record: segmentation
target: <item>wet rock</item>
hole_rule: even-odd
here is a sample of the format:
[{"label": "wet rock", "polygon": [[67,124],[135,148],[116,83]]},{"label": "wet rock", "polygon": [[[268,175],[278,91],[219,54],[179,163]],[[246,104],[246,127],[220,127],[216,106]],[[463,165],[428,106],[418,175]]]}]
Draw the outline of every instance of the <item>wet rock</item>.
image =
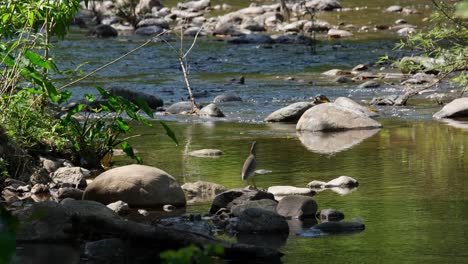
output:
[{"label": "wet rock", "polygon": [[138,28],[152,26],[156,26],[160,27],[164,29],[169,29],[169,24],[165,19],[161,18],[148,18],[141,20],[137,25]]},{"label": "wet rock", "polygon": [[270,44],[274,43],[273,39],[268,35],[256,34],[245,34],[228,40],[228,43],[237,44]]},{"label": "wet rock", "polygon": [[342,7],[339,1],[335,0],[311,0],[305,2],[306,7],[316,9],[314,10],[323,11],[331,11],[335,9],[339,9],[342,8]]},{"label": "wet rock", "polygon": [[312,198],[308,196],[298,195],[290,195],[292,196],[287,196],[280,200],[277,207],[277,212],[281,215],[287,217],[300,218],[311,217],[315,217],[317,209],[317,204]]},{"label": "wet rock", "polygon": [[[166,109],[166,112],[173,114],[182,114],[191,113],[192,111],[192,103],[188,101],[183,101],[185,102],[178,102],[173,104]],[[197,105],[200,109],[201,107],[202,106],[197,104]]]},{"label": "wet rock", "polygon": [[372,105],[402,105],[404,98],[404,96],[400,95],[388,95],[390,96],[378,97],[374,97],[369,104]]},{"label": "wet rock", "polygon": [[274,212],[273,212],[258,208],[249,208],[240,213],[239,218],[236,229],[239,233],[289,233],[289,227],[286,220],[280,215]]},{"label": "wet rock", "polygon": [[216,213],[221,208],[231,209],[231,207],[235,205],[239,205],[247,201],[266,199],[275,200],[273,194],[256,189],[249,187],[242,189],[234,189],[226,191],[217,195],[213,201],[209,212],[212,214]]},{"label": "wet rock", "polygon": [[268,188],[267,192],[271,193],[279,200],[278,198],[281,197],[292,195],[307,195],[311,196],[315,194],[315,192],[309,188],[302,188],[291,186],[272,186]]},{"label": "wet rock", "polygon": [[321,20],[316,20],[314,21],[309,21],[305,22],[303,26],[303,30],[304,32],[321,31],[327,31],[333,27],[328,22]]},{"label": "wet rock", "polygon": [[82,188],[86,187],[86,182],[85,178],[91,175],[91,173],[89,170],[79,167],[61,167],[53,173],[51,179],[52,177],[53,182],[57,184],[70,184],[76,187],[78,187]]},{"label": "wet rock", "polygon": [[50,182],[51,180],[49,174],[46,169],[42,168],[35,170],[31,175],[29,179],[32,184],[37,184],[41,183],[42,184],[46,184]]},{"label": "wet rock", "polygon": [[201,11],[205,9],[210,6],[211,2],[210,0],[197,0],[199,1],[180,2],[176,6],[180,9],[187,9],[193,11]]},{"label": "wet rock", "polygon": [[208,105],[204,107],[199,111],[199,115],[201,116],[210,117],[223,117],[225,116],[222,111],[218,108],[216,104],[211,103],[211,104]]},{"label": "wet rock", "polygon": [[189,152],[190,157],[191,156],[200,157],[218,157],[223,155],[223,153],[221,150],[215,149],[200,149],[202,150],[197,150]]},{"label": "wet rock", "polygon": [[310,182],[307,185],[307,187],[315,189],[325,188],[324,187],[326,184],[326,182],[315,180]]},{"label": "wet rock", "polygon": [[339,69],[332,69],[330,70],[329,70],[325,72],[321,73],[323,75],[332,76],[343,75],[347,75],[352,73],[348,71],[344,71]]},{"label": "wet rock", "polygon": [[395,24],[398,24],[396,25],[401,24],[407,24],[408,22],[404,19],[399,19],[395,21]]},{"label": "wet rock", "polygon": [[402,82],[401,85],[410,84],[410,85],[419,84],[429,83],[437,81],[437,79],[434,75],[430,74],[420,73],[416,73],[418,74],[415,74],[410,78]]},{"label": "wet rock", "polygon": [[101,24],[96,27],[88,32],[87,35],[90,36],[94,37],[103,38],[117,37],[118,35],[118,34],[117,30],[112,27],[113,26]]},{"label": "wet rock", "polygon": [[171,212],[177,209],[176,208],[176,207],[172,205],[168,204],[169,205],[164,205],[163,208],[164,211],[167,212]]},{"label": "wet rock", "polygon": [[276,201],[268,199],[262,199],[260,200],[246,201],[243,203],[238,205],[234,205],[231,207],[231,211],[234,216],[238,216],[244,211],[249,208],[258,208],[272,212],[276,212],[276,208],[278,203]]},{"label": "wet rock", "polygon": [[225,191],[226,191],[225,187],[219,184],[202,181],[198,181],[193,183],[186,183],[181,186],[188,200],[188,203],[203,202],[212,200],[215,196]]},{"label": "wet rock", "polygon": [[397,32],[398,35],[402,37],[406,37],[417,33],[417,30],[413,27],[406,27],[399,29]]},{"label": "wet rock", "polygon": [[149,35],[156,35],[161,33],[164,32],[164,28],[160,26],[154,25],[150,26],[147,26],[138,28],[135,30],[135,34],[148,36]]},{"label": "wet rock", "polygon": [[348,176],[340,176],[326,183],[325,186],[326,188],[337,187],[356,187],[359,185],[358,181]]},{"label": "wet rock", "polygon": [[31,192],[32,194],[45,193],[49,193],[49,189],[47,185],[43,184],[36,184],[31,188]]},{"label": "wet rock", "polygon": [[145,217],[150,215],[150,214],[147,210],[143,209],[138,209],[137,211],[140,215],[145,216]]},{"label": "wet rock", "polygon": [[322,209],[321,211],[317,213],[316,217],[323,223],[323,222],[334,221],[340,221],[344,219],[344,214],[341,212],[335,209]]},{"label": "wet rock", "polygon": [[62,162],[56,161],[51,159],[43,158],[45,157],[40,157],[40,162],[42,163],[42,167],[49,173],[55,172],[56,170],[62,166]]},{"label": "wet rock", "polygon": [[380,128],[382,125],[376,121],[361,113],[342,106],[331,103],[324,103],[311,108],[302,115],[296,126],[296,129],[302,131],[335,131],[353,129],[365,129]]},{"label": "wet rock", "polygon": [[389,12],[400,12],[404,9],[401,6],[397,5],[393,5],[389,7],[384,11]]},{"label": "wet rock", "polygon": [[6,178],[8,179],[5,179],[3,183],[5,187],[6,186],[11,186],[15,188],[20,187],[18,186],[23,186],[27,185],[26,183],[20,180],[15,179],[11,178]]},{"label": "wet rock", "polygon": [[379,115],[375,112],[371,111],[368,107],[365,107],[361,105],[349,98],[345,97],[340,97],[336,99],[335,98],[334,104],[338,105],[357,112],[369,117],[375,117]]},{"label": "wet rock", "polygon": [[92,261],[120,263],[121,259],[125,257],[128,249],[124,242],[120,239],[116,238],[107,238],[109,239],[104,239],[96,241],[87,242],[84,247],[84,254],[86,258],[92,260]]},{"label": "wet rock", "polygon": [[344,38],[353,36],[354,35],[350,32],[345,30],[334,29],[330,29],[327,34],[330,38]]},{"label": "wet rock", "polygon": [[380,83],[379,83],[375,81],[367,81],[363,83],[358,86],[358,88],[375,88],[380,87]]},{"label": "wet rock", "polygon": [[264,13],[265,13],[265,9],[263,7],[257,6],[251,6],[238,10],[237,12],[244,15],[253,16],[260,15]]},{"label": "wet rock", "polygon": [[71,198],[77,200],[81,200],[83,195],[83,191],[79,189],[68,187],[63,187],[58,189],[57,196],[58,199],[61,200],[68,198]]},{"label": "wet rock", "polygon": [[459,98],[454,100],[446,105],[439,111],[433,115],[433,118],[438,119],[447,118],[468,117],[468,97],[463,97],[465,98]]},{"label": "wet rock", "polygon": [[136,7],[135,9],[135,13],[140,15],[152,12],[153,8],[159,9],[163,7],[164,6],[162,2],[162,0],[139,0],[139,2]]},{"label": "wet rock", "polygon": [[239,96],[232,94],[222,94],[217,96],[213,99],[213,103],[220,103],[229,102],[242,101],[242,100]]},{"label": "wet rock", "polygon": [[334,81],[334,82],[339,83],[348,83],[353,81],[349,78],[344,76],[339,76],[335,78]]},{"label": "wet rock", "polygon": [[368,69],[368,66],[364,64],[359,64],[352,68],[352,71],[364,71]]},{"label": "wet rock", "polygon": [[327,222],[321,223],[313,227],[312,229],[319,230],[324,233],[331,234],[347,233],[360,232],[364,230],[365,229],[365,225],[361,223],[355,222],[340,222],[331,221]]},{"label": "wet rock", "polygon": [[117,88],[113,88],[109,90],[109,93],[113,95],[121,96],[128,100],[133,101],[141,100],[145,101],[150,108],[155,109],[163,106],[163,100],[159,97],[141,92],[134,91],[127,89]]},{"label": "wet rock", "polygon": [[303,35],[295,35],[289,34],[285,34],[283,35],[277,36],[273,38],[275,42],[275,43],[282,44],[300,44],[307,45],[312,43],[312,39]]},{"label": "wet rock", "polygon": [[183,20],[185,19],[190,20],[197,17],[203,16],[203,12],[196,12],[173,9],[175,8],[171,9],[171,17],[175,17],[174,19],[178,18]]},{"label": "wet rock", "polygon": [[106,204],[121,200],[129,204],[129,206],[144,206],[148,207],[157,206],[161,206],[165,204],[172,204],[178,206],[185,206],[186,202],[184,193],[182,189],[173,177],[164,171],[157,168],[143,165],[128,165],[109,170],[96,177],[87,187],[83,196],[83,200],[94,200]]},{"label": "wet rock", "polygon": [[420,56],[413,56],[411,57],[403,57],[396,65],[402,72],[403,73],[417,73],[418,71],[422,71],[428,73],[436,73],[438,72],[436,68],[439,65],[443,65],[445,60],[441,59],[437,59]]},{"label": "wet rock", "polygon": [[106,206],[117,214],[121,216],[121,215],[125,215],[130,213],[131,212],[130,208],[128,204],[122,201],[118,201],[109,204]]},{"label": "wet rock", "polygon": [[272,113],[263,120],[266,122],[297,122],[304,112],[314,106],[315,105],[311,102],[297,102],[277,110],[276,111]]}]

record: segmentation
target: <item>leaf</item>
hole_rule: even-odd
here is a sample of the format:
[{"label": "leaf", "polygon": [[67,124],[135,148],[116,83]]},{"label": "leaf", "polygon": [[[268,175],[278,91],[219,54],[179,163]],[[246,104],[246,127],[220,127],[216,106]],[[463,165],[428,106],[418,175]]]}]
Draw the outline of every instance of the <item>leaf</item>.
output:
[{"label": "leaf", "polygon": [[122,117],[118,117],[115,121],[117,124],[119,128],[122,132],[126,132],[130,130],[130,126],[127,123]]},{"label": "leaf", "polygon": [[178,141],[174,133],[164,122],[160,122],[160,123],[163,127],[165,130],[167,135],[174,141],[177,146],[179,145]]},{"label": "leaf", "polygon": [[46,60],[44,59],[38,54],[29,50],[27,50],[24,54],[24,55],[29,61],[35,65],[39,66],[46,69],[50,69],[51,67],[50,63]]},{"label": "leaf", "polygon": [[52,102],[56,103],[58,100],[58,90],[49,80],[43,79],[43,84],[48,93],[49,97],[50,98]]},{"label": "leaf", "polygon": [[152,109],[150,108],[145,100],[141,98],[137,98],[135,101],[136,105],[147,114],[150,118],[154,118],[154,115]]},{"label": "leaf", "polygon": [[85,100],[89,103],[94,102],[96,99],[96,97],[92,94],[85,94]]}]

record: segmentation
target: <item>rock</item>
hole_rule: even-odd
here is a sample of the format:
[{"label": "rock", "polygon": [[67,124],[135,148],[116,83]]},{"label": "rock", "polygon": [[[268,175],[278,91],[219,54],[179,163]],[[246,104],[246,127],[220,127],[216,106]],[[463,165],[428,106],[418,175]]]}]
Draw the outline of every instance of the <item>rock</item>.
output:
[{"label": "rock", "polygon": [[30,177],[30,179],[29,179],[32,184],[48,184],[51,180],[49,174],[46,169],[42,168],[39,169],[34,171]]},{"label": "rock", "polygon": [[402,28],[397,31],[397,34],[402,37],[407,37],[409,36],[417,33],[417,30],[413,27],[408,27],[410,26]]},{"label": "rock", "polygon": [[309,8],[312,8],[319,11],[331,11],[335,9],[339,9],[342,8],[342,7],[339,1],[335,0],[310,0],[305,2],[305,6]]},{"label": "rock", "polygon": [[133,102],[138,101],[136,100],[141,100],[145,101],[148,106],[153,109],[164,106],[163,105],[163,100],[159,97],[141,92],[134,91],[127,89],[117,88],[113,88],[109,90],[110,94],[124,97],[124,98]]},{"label": "rock", "polygon": [[61,162],[57,161],[56,161],[42,157],[40,157],[40,162],[42,163],[42,167],[49,173],[55,172],[55,171],[62,166]]},{"label": "rock", "polygon": [[83,196],[83,200],[94,200],[106,204],[121,200],[127,203],[132,207],[142,206],[146,207],[159,206],[166,204],[172,204],[176,206],[185,206],[186,202],[184,192],[174,178],[167,173],[157,168],[143,165],[128,165],[109,170],[96,177],[87,187]]},{"label": "rock", "polygon": [[219,209],[224,208],[230,209],[233,205],[239,205],[247,201],[266,199],[275,200],[273,194],[256,189],[254,189],[247,187],[243,189],[234,189],[226,191],[217,195],[213,201],[210,210],[210,214],[215,214]]},{"label": "rock", "polygon": [[307,185],[308,189],[309,188],[317,189],[324,188],[326,184],[326,182],[314,180],[314,181],[309,182]]},{"label": "rock", "polygon": [[107,238],[109,239],[104,239],[96,241],[86,242],[84,249],[84,254],[86,258],[98,262],[110,262],[119,263],[122,259],[126,257],[128,249],[124,242],[118,238]]},{"label": "rock", "polygon": [[327,31],[333,27],[328,22],[321,20],[315,20],[313,21],[307,21],[303,26],[303,30],[304,32],[321,31]]},{"label": "rock", "polygon": [[199,111],[199,115],[201,116],[210,117],[223,117],[225,116],[221,110],[216,106],[217,105],[212,103],[204,107]]},{"label": "rock", "polygon": [[402,95],[388,95],[390,96],[378,97],[374,97],[369,104],[372,105],[402,105],[404,98],[404,96]]},{"label": "rock", "polygon": [[100,24],[102,25],[99,25],[95,28],[89,31],[87,34],[89,36],[101,38],[105,38],[116,37],[118,36],[118,31],[111,26],[109,25]]},{"label": "rock", "polygon": [[213,103],[233,102],[236,101],[242,101],[242,99],[236,95],[232,94],[222,94],[217,96],[213,99]]},{"label": "rock", "polygon": [[344,214],[341,212],[335,209],[322,209],[321,211],[317,213],[316,217],[323,223],[323,222],[334,221],[340,221],[344,219]]},{"label": "rock", "polygon": [[149,26],[141,27],[135,30],[135,34],[142,35],[146,35],[144,36],[151,35],[156,35],[161,33],[165,31],[163,27],[155,25],[151,25],[153,26]]},{"label": "rock", "polygon": [[315,105],[311,102],[297,102],[277,110],[276,111],[272,113],[263,120],[266,122],[297,122],[304,112]]},{"label": "rock", "polygon": [[86,182],[85,177],[91,176],[91,172],[89,170],[79,167],[61,167],[52,174],[52,179],[54,183],[61,184],[65,183],[72,184],[73,186],[82,188],[86,187]]},{"label": "rock", "polygon": [[139,0],[139,2],[136,7],[135,9],[135,13],[139,15],[145,14],[147,13],[151,13],[154,7],[155,8],[159,9],[162,8],[164,6],[162,2],[162,0]]},{"label": "rock", "polygon": [[190,157],[191,156],[200,157],[218,157],[223,155],[224,154],[221,150],[215,149],[200,149],[202,150],[197,150],[189,152]]},{"label": "rock", "polygon": [[148,18],[141,20],[137,25],[138,28],[150,26],[156,26],[160,27],[164,29],[169,29],[169,24],[165,19],[161,18]]},{"label": "rock", "polygon": [[47,185],[43,184],[36,184],[31,188],[31,192],[32,194],[45,193],[49,193],[49,189]]},{"label": "rock", "polygon": [[393,5],[389,7],[384,11],[389,12],[400,12],[404,9],[401,6],[397,5]]},{"label": "rock", "polygon": [[171,212],[177,209],[176,208],[176,207],[172,205],[168,204],[163,206],[163,210],[167,212]]},{"label": "rock", "polygon": [[374,81],[367,81],[363,83],[358,86],[358,88],[376,88],[380,86],[380,84],[378,82]]},{"label": "rock", "polygon": [[329,29],[327,35],[331,38],[341,38],[350,37],[354,35],[350,32],[345,30],[333,29]]},{"label": "rock", "polygon": [[356,232],[360,232],[364,230],[365,229],[365,225],[361,223],[355,222],[339,222],[331,221],[333,222],[328,221],[330,222],[324,222],[317,225],[312,228],[312,229],[319,230],[324,233],[330,234],[349,233]]},{"label": "rock", "polygon": [[368,69],[368,66],[364,64],[358,64],[360,65],[355,65],[357,66],[353,67],[352,71],[364,71]]},{"label": "rock", "polygon": [[237,44],[270,44],[274,43],[274,41],[269,35],[255,34],[245,34],[228,40],[228,43]]},{"label": "rock", "polygon": [[237,224],[236,229],[239,233],[289,233],[289,227],[286,220],[281,216],[277,213],[258,208],[249,208],[240,213],[239,220]]},{"label": "rock", "polygon": [[[166,109],[166,112],[173,114],[184,114],[192,112],[192,103],[188,101],[184,101],[182,102],[178,102],[173,104]],[[201,105],[196,105],[200,108],[201,108]]]},{"label": "rock", "polygon": [[403,73],[416,73],[420,71],[422,71],[428,73],[437,73],[438,71],[436,68],[440,65],[441,65],[445,64],[443,59],[436,59],[427,57],[419,56],[412,56],[410,57],[403,57],[396,65],[401,71]]},{"label": "rock", "polygon": [[329,188],[332,187],[356,187],[359,185],[358,181],[348,176],[340,176],[330,181],[325,184],[325,187]]},{"label": "rock", "polygon": [[245,201],[244,203],[237,205],[235,205],[231,207],[231,211],[234,216],[238,216],[244,211],[249,208],[258,208],[272,212],[276,213],[276,208],[278,203],[276,201],[268,199],[260,199],[262,200]]},{"label": "rock", "polygon": [[299,195],[309,195],[311,196],[315,194],[315,192],[309,188],[302,188],[291,186],[272,186],[268,188],[267,192],[272,193],[277,199],[279,195],[280,196]]},{"label": "rock", "polygon": [[334,81],[334,82],[341,83],[348,83],[353,81],[349,78],[345,76],[339,76],[335,78]]},{"label": "rock", "polygon": [[323,75],[332,76],[343,75],[347,75],[352,73],[348,71],[344,71],[339,69],[332,69],[330,70],[329,70],[325,72],[321,73]]},{"label": "rock", "polygon": [[398,24],[396,25],[401,24],[407,24],[408,22],[404,19],[399,19],[395,21],[395,24]]},{"label": "rock", "polygon": [[146,210],[144,209],[138,209],[137,212],[141,215],[147,217],[145,216],[149,216],[150,213]]},{"label": "rock", "polygon": [[298,195],[290,195],[292,196],[287,196],[280,200],[277,207],[277,212],[281,215],[286,217],[301,218],[310,217],[313,216],[314,218],[317,210],[317,204],[312,198],[308,196]]},{"label": "rock", "polygon": [[463,97],[465,98],[459,98],[454,100],[446,105],[439,111],[433,115],[433,118],[437,119],[448,118],[467,117],[468,115],[468,97]]},{"label": "rock", "polygon": [[128,204],[122,201],[117,201],[107,205],[107,207],[119,215],[125,215],[130,213],[131,212],[130,208]]},{"label": "rock", "polygon": [[180,9],[188,9],[192,11],[200,11],[205,9],[210,6],[210,0],[197,0],[199,1],[180,2],[176,6]]},{"label": "rock", "polygon": [[334,104],[338,105],[357,112],[369,117],[375,117],[379,115],[375,112],[371,111],[368,107],[365,107],[361,105],[349,98],[345,97],[340,97],[336,99],[335,98]]},{"label": "rock", "polygon": [[188,200],[188,203],[203,202],[209,201],[213,199],[217,195],[225,191],[226,190],[224,186],[214,183],[207,182],[203,181],[198,181],[193,183],[186,183],[181,186]]},{"label": "rock", "polygon": [[380,128],[382,125],[376,121],[366,116],[359,112],[351,110],[342,106],[331,103],[324,103],[311,108],[302,115],[296,126],[296,129],[302,131],[304,130],[309,131],[333,131],[353,129],[363,129]]},{"label": "rock", "polygon": [[297,35],[285,34],[283,35],[282,35],[274,37],[274,39],[275,43],[282,44],[297,44],[308,45],[312,43],[312,39],[303,35]]},{"label": "rock", "polygon": [[79,189],[68,187],[61,187],[63,188],[59,188],[57,194],[57,198],[60,200],[62,200],[66,198],[71,198],[77,200],[81,200],[83,195],[83,191]]},{"label": "rock", "polygon": [[237,12],[244,15],[251,16],[255,16],[260,15],[264,13],[265,13],[265,9],[263,7],[255,6],[250,6],[252,7],[248,7],[238,10]]}]

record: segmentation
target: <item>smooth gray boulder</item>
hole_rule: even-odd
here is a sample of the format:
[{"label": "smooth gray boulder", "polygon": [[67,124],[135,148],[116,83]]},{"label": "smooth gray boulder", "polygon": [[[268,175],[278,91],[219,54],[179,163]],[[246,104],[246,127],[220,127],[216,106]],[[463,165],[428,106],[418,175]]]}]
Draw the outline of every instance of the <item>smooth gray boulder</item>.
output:
[{"label": "smooth gray boulder", "polygon": [[291,186],[272,186],[267,189],[267,192],[272,193],[275,197],[277,200],[280,196],[281,197],[292,195],[307,195],[311,196],[315,194],[315,192],[309,188],[302,188]]},{"label": "smooth gray boulder", "polygon": [[382,127],[381,124],[357,111],[354,111],[348,108],[331,103],[324,103],[311,108],[304,113],[299,120],[296,126],[296,129],[302,131],[334,131],[354,129],[369,129]]},{"label": "smooth gray boulder", "polygon": [[324,222],[317,225],[312,228],[312,229],[319,230],[324,233],[330,234],[349,233],[360,232],[364,230],[365,229],[365,225],[361,223],[357,222],[346,222],[342,221],[338,222],[334,221],[327,221],[329,222]]},{"label": "smooth gray boulder", "polygon": [[358,181],[351,177],[347,176],[340,176],[326,183],[325,186],[326,188],[337,187],[356,187],[359,185]]},{"label": "smooth gray boulder", "polygon": [[334,104],[347,108],[360,113],[366,116],[371,117],[375,117],[379,115],[375,112],[371,111],[368,107],[363,106],[349,98],[345,97],[337,97],[339,98],[335,99]]},{"label": "smooth gray boulder", "polygon": [[305,2],[305,6],[309,8],[314,8],[315,10],[322,11],[331,11],[335,9],[339,9],[343,7],[342,6],[339,1],[335,0],[310,0]]},{"label": "smooth gray boulder", "polygon": [[[166,109],[166,112],[173,114],[181,114],[188,113],[192,112],[192,103],[188,101],[184,101],[182,102],[178,102],[173,104]],[[201,107],[202,106],[197,104],[197,105],[200,109]]]},{"label": "smooth gray boulder", "polygon": [[86,187],[86,182],[85,177],[91,176],[91,172],[89,170],[79,167],[61,167],[54,172],[51,177],[54,183],[61,184],[70,184],[76,187]]},{"label": "smooth gray boulder", "polygon": [[239,96],[232,94],[222,94],[217,96],[213,99],[213,103],[233,102],[238,101],[242,101],[242,100]]},{"label": "smooth gray boulder", "polygon": [[247,201],[266,199],[275,200],[273,194],[256,189],[248,186],[242,189],[234,189],[226,191],[217,195],[213,201],[210,210],[210,214],[215,214],[218,210],[222,208],[231,209],[231,207],[235,205],[239,205]]},{"label": "smooth gray boulder", "polygon": [[446,105],[439,111],[432,116],[436,119],[449,118],[464,117],[468,117],[468,97],[463,97],[465,98],[459,98],[454,100]]},{"label": "smooth gray boulder", "polygon": [[212,103],[208,105],[204,107],[199,111],[199,115],[201,116],[208,117],[223,117],[225,116],[223,112],[218,108],[216,104],[215,104]]},{"label": "smooth gray boulder", "polygon": [[276,208],[278,203],[276,201],[268,199],[260,199],[262,200],[257,200],[247,201],[241,204],[232,206],[231,211],[234,216],[238,216],[244,211],[249,208],[258,208],[276,213]]},{"label": "smooth gray boulder", "polygon": [[317,209],[317,204],[310,196],[296,195],[290,195],[292,196],[287,196],[280,200],[277,207],[277,212],[281,215],[287,217],[300,218],[311,217],[315,217]]},{"label": "smooth gray boulder", "polygon": [[181,2],[177,3],[177,7],[180,9],[187,9],[193,11],[200,11],[210,6],[211,2],[210,0],[199,0],[197,1]]},{"label": "smooth gray boulder", "polygon": [[186,202],[184,193],[182,189],[173,177],[166,172],[154,167],[143,165],[138,165],[134,164],[120,167],[109,170],[96,177],[86,188],[83,197],[84,200],[94,200],[102,203],[107,204],[121,200],[127,203],[132,207],[147,207],[162,206],[166,204],[171,204],[175,206],[184,206]]},{"label": "smooth gray boulder", "polygon": [[248,208],[240,213],[237,225],[236,230],[241,233],[289,233],[289,227],[285,218],[277,213],[262,209],[258,208]]},{"label": "smooth gray boulder", "polygon": [[311,102],[297,102],[282,108],[275,111],[269,115],[263,120],[266,122],[296,122],[299,120],[303,113],[315,105]]},{"label": "smooth gray boulder", "polygon": [[367,81],[359,85],[358,88],[376,88],[380,87],[380,83],[370,80],[372,81]]},{"label": "smooth gray boulder", "polygon": [[200,157],[219,157],[223,155],[224,154],[221,150],[215,149],[199,149],[201,150],[197,150],[189,152],[189,156]]},{"label": "smooth gray boulder", "polygon": [[57,198],[60,200],[66,199],[67,198],[71,198],[77,200],[81,200],[83,195],[83,191],[79,189],[68,187],[61,187],[63,188],[59,188],[57,192]]}]

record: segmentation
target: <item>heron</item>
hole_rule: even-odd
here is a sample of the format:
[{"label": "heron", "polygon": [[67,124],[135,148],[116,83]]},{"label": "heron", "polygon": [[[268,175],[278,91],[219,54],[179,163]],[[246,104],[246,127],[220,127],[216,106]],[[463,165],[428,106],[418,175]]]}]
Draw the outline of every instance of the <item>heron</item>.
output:
[{"label": "heron", "polygon": [[[249,177],[254,175],[255,174],[256,164],[256,141],[254,141],[251,146],[250,153],[250,154],[246,160],[245,160],[241,174],[242,180],[244,181],[248,179]],[[253,180],[254,185],[255,187],[255,183]]]}]

